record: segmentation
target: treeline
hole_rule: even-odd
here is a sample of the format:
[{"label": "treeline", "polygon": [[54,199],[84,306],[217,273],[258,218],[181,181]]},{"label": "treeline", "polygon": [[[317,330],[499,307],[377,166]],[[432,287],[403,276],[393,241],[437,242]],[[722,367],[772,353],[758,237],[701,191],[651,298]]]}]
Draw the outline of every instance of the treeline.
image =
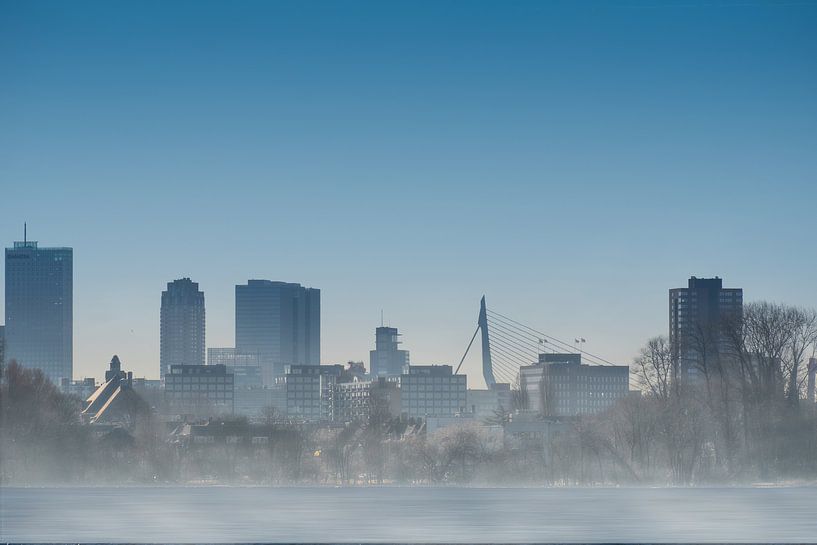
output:
[{"label": "treeline", "polygon": [[0,484],[35,484],[125,482],[143,482],[173,478],[166,460],[171,460],[164,427],[149,413],[137,414],[127,428],[100,429],[83,423],[81,415],[84,404],[82,399],[62,393],[39,369],[28,369],[12,361],[2,368],[2,379],[0,383]]}]

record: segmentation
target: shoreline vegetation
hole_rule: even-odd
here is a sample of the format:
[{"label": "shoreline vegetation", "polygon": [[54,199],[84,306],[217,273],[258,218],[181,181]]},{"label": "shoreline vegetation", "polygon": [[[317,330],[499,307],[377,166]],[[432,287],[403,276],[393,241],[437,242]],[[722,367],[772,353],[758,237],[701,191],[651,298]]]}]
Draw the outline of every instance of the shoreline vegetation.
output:
[{"label": "shoreline vegetation", "polygon": [[431,432],[374,406],[367,420],[325,426],[282,419],[272,410],[264,421],[251,423],[245,418],[211,419],[200,442],[193,433],[179,431],[184,424],[163,422],[147,405],[121,426],[101,427],[81,421],[82,400],[62,394],[42,373],[11,362],[3,370],[0,392],[0,483],[4,485],[127,485],[398,486],[554,487],[761,486],[814,485],[817,480],[817,406],[806,398],[806,361],[813,356],[817,339],[817,312],[768,303],[748,303],[740,319],[718,325],[717,331],[700,331],[696,382],[683,381],[666,337],[651,338],[631,365],[632,376],[640,384],[640,392],[626,397],[604,413],[573,418],[551,417],[547,386],[540,387],[542,412],[531,416],[548,432],[520,437],[503,433],[511,420],[528,406],[518,386],[512,392],[513,408],[501,408],[484,421],[450,426]]}]

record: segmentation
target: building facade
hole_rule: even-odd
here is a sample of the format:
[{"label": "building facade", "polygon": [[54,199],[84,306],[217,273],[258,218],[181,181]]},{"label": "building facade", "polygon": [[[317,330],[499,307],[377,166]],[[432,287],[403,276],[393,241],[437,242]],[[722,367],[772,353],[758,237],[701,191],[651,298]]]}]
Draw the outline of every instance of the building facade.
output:
[{"label": "building facade", "polygon": [[376,330],[376,345],[375,350],[370,351],[370,372],[373,377],[398,377],[402,374],[404,366],[408,365],[410,357],[408,351],[399,349],[400,342],[397,328],[387,327],[378,327]]},{"label": "building facade", "polygon": [[409,418],[424,418],[430,416],[453,416],[465,413],[467,405],[467,380],[466,375],[454,375],[450,365],[424,365],[420,366],[409,366],[400,377],[401,412]]},{"label": "building facade", "polygon": [[287,416],[312,422],[333,421],[333,401],[334,387],[343,370],[343,365],[293,365],[287,366],[285,379]]},{"label": "building facade", "polygon": [[207,361],[208,365],[223,365],[227,368],[228,372],[234,375],[236,387],[255,387],[263,385],[261,369],[261,362],[258,354],[247,353],[243,353],[234,348],[207,348]]},{"label": "building facade", "polygon": [[64,247],[40,248],[37,242],[25,240],[5,249],[5,361],[15,360],[24,367],[40,369],[56,384],[60,385],[64,378],[73,380],[73,249]]},{"label": "building facade", "polygon": [[700,375],[700,370],[703,365],[711,364],[713,358],[721,357],[727,352],[724,347],[722,328],[727,321],[741,316],[743,308],[743,290],[739,288],[723,288],[722,278],[703,278],[691,277],[686,288],[669,289],[669,338],[673,361],[681,379],[694,379]]},{"label": "building facade", "polygon": [[371,380],[355,380],[348,382],[339,382],[335,384],[332,400],[332,413],[334,422],[367,422],[374,415],[381,419],[399,417],[401,413],[401,404],[399,384],[398,380],[381,377]]},{"label": "building facade", "polygon": [[234,410],[234,378],[223,365],[172,365],[164,378],[165,386],[165,398],[170,414],[204,417],[222,414],[232,414]]},{"label": "building facade", "polygon": [[586,365],[581,363],[581,354],[541,354],[538,364],[520,367],[520,387],[528,409],[547,417],[572,416],[595,414],[605,411],[627,396],[629,391],[629,366]]},{"label": "building facade", "polygon": [[269,386],[274,384],[276,378],[284,375],[285,367],[289,365],[320,365],[320,289],[306,288],[298,284],[260,280],[249,280],[246,285],[237,285],[235,291],[235,336],[236,348],[239,352],[257,354],[259,358],[264,384]]},{"label": "building facade", "polygon": [[160,377],[163,378],[172,365],[192,365],[203,366],[205,362],[205,298],[197,283],[193,282],[188,278],[182,278],[167,284],[167,289],[162,292],[160,318]]}]

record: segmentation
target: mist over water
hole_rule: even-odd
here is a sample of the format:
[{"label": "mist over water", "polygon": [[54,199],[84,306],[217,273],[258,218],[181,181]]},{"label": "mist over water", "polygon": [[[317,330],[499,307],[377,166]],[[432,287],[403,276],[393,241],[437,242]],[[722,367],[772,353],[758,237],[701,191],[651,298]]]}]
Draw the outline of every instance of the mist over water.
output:
[{"label": "mist over water", "polygon": [[181,487],[3,488],[0,494],[0,537],[4,541],[31,542],[77,541],[92,542],[239,542],[262,541],[295,542],[672,542],[809,542],[817,537],[814,507],[817,503],[817,488],[565,488],[474,488],[394,487],[352,488]]}]

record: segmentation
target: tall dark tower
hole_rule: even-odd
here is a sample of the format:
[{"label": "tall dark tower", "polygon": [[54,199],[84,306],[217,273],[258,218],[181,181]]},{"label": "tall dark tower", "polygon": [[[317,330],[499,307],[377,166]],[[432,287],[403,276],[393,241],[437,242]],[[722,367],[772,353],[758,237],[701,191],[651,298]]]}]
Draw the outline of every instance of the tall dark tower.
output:
[{"label": "tall dark tower", "polygon": [[162,291],[161,304],[160,335],[160,375],[162,379],[168,373],[171,365],[205,365],[205,298],[197,283],[193,282],[187,277],[168,283],[166,291]]},{"label": "tall dark tower", "polygon": [[235,348],[242,353],[257,354],[261,368],[262,378],[265,385],[271,385],[277,377],[283,376],[286,365],[320,365],[320,289],[307,288],[295,283],[251,279],[244,285],[237,285],[235,289]]},{"label": "tall dark tower", "polygon": [[669,336],[673,359],[681,378],[693,378],[698,375],[698,369],[703,362],[704,354],[708,357],[719,357],[723,342],[722,328],[724,321],[743,314],[743,291],[739,288],[723,288],[722,278],[703,278],[691,277],[688,281],[688,288],[669,289]]},{"label": "tall dark tower", "polygon": [[63,379],[73,379],[73,248],[59,247],[41,248],[36,241],[29,241],[25,235],[24,240],[15,242],[12,248],[5,249],[5,358],[7,362],[13,359],[25,367],[41,369],[53,382],[59,385]]}]

